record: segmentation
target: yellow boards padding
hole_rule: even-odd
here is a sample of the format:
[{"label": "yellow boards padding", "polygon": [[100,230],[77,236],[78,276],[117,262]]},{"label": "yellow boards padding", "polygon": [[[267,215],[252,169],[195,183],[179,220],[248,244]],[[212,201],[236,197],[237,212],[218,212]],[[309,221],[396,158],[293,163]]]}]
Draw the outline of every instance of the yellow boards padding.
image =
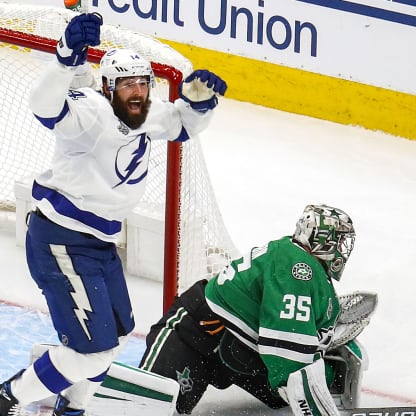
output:
[{"label": "yellow boards padding", "polygon": [[372,130],[379,130],[394,135],[416,140],[416,96],[345,80],[246,58],[170,41],[161,40],[174,48],[191,61],[195,69],[208,69],[216,73],[228,83],[227,97],[289,112],[313,117],[349,125],[356,125]]}]

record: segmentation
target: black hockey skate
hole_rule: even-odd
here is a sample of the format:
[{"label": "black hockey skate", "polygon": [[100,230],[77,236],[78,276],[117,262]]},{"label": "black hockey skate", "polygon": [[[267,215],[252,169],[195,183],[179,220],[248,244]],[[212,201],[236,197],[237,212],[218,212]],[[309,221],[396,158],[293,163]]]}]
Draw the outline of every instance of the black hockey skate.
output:
[{"label": "black hockey skate", "polygon": [[19,414],[20,407],[17,400],[11,392],[11,381],[17,378],[22,374],[24,370],[22,370],[11,378],[0,385],[0,416],[14,416]]},{"label": "black hockey skate", "polygon": [[55,405],[54,411],[52,416],[84,416],[84,411],[85,410],[75,409],[68,407],[69,401],[64,397],[60,395],[58,395]]}]

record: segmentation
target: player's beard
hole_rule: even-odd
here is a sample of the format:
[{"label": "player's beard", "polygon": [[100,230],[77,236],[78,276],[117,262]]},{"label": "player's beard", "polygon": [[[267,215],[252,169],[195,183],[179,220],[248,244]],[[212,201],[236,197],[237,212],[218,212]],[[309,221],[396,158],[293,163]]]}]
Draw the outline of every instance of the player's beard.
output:
[{"label": "player's beard", "polygon": [[141,110],[140,114],[131,114],[129,110],[128,103],[121,100],[118,94],[115,91],[113,98],[112,104],[115,115],[129,127],[132,129],[136,129],[140,127],[145,121],[147,117],[150,107],[151,101],[148,95],[146,99],[141,105]]}]

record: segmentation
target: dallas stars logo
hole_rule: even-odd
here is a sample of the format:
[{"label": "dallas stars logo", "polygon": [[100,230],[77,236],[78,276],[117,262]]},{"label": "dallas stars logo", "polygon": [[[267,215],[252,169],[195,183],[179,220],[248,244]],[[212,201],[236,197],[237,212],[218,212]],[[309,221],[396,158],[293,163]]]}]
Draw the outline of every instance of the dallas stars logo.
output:
[{"label": "dallas stars logo", "polygon": [[176,371],[177,376],[177,380],[180,386],[181,391],[182,395],[183,393],[191,391],[193,387],[193,381],[190,377],[190,371],[188,367],[185,367],[185,368],[181,374],[179,371]]},{"label": "dallas stars logo", "polygon": [[292,275],[295,279],[307,281],[312,279],[312,270],[310,266],[308,264],[304,263],[296,263],[292,268]]}]

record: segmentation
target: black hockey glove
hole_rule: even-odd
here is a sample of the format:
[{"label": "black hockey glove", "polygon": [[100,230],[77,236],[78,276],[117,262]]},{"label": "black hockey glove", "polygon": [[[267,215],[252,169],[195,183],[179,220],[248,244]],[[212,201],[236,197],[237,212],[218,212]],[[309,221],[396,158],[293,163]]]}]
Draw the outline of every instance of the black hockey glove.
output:
[{"label": "black hockey glove", "polygon": [[57,58],[60,63],[67,66],[77,66],[82,64],[87,60],[88,46],[96,46],[100,44],[100,27],[103,22],[102,16],[97,13],[88,13],[75,16],[68,24],[63,35],[57,44],[56,53]]},{"label": "black hockey glove", "polygon": [[223,96],[225,93],[228,85],[219,77],[213,73],[207,70],[196,70],[186,78],[179,86],[179,94],[182,99],[189,103],[194,110],[204,113],[216,107],[218,103],[218,96]]}]

